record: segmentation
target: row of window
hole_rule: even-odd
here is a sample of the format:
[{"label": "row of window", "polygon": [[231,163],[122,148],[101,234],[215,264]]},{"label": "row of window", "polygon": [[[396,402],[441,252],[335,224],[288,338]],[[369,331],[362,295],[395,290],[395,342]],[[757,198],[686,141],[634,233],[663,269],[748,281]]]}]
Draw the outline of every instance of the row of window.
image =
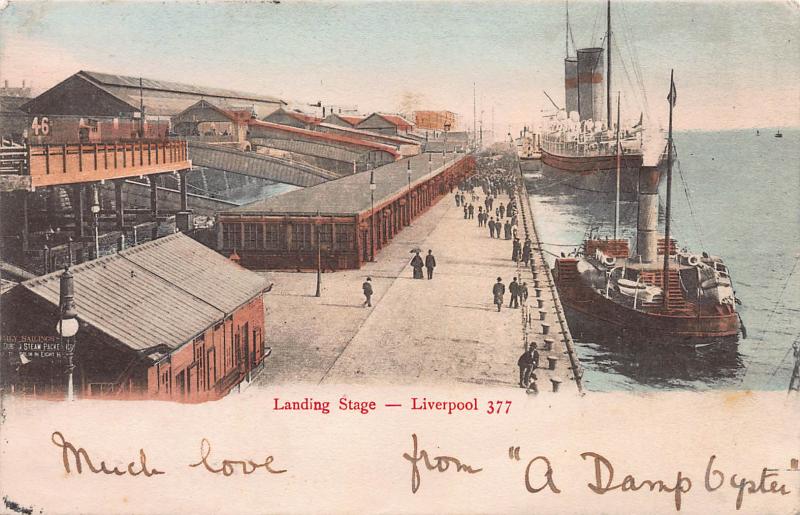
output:
[{"label": "row of window", "polygon": [[[314,224],[306,223],[297,223],[291,224],[291,242],[287,246],[287,236],[286,225],[279,223],[272,224],[252,223],[222,223],[223,248],[228,249],[261,250],[309,250],[315,248],[313,233],[318,228]],[[320,243],[324,246],[333,247],[340,250],[353,250],[355,240],[354,229],[351,224],[324,224],[318,226]]]}]

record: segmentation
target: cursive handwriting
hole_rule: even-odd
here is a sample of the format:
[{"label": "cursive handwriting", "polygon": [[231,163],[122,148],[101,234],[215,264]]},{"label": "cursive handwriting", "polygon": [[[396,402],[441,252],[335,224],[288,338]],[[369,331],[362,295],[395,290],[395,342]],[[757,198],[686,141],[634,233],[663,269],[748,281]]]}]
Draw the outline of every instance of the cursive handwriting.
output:
[{"label": "cursive handwriting", "polygon": [[[525,470],[525,485],[528,492],[533,493],[537,493],[549,487],[552,492],[558,494],[562,492],[557,487],[553,479],[553,470],[550,462],[548,458],[544,456],[537,456],[529,462]],[[546,464],[546,468],[544,476],[545,478],[545,483],[539,487],[534,487],[531,483],[531,468],[536,462],[541,460]]]},{"label": "cursive handwriting", "polygon": [[273,474],[282,474],[288,470],[277,470],[270,467],[274,460],[273,456],[267,456],[262,463],[257,463],[251,460],[232,460],[224,459],[220,467],[215,469],[209,462],[208,459],[211,452],[211,444],[207,439],[203,438],[201,442],[201,458],[199,462],[188,465],[191,467],[198,467],[202,465],[207,471],[216,474],[222,473],[225,476],[230,476],[235,472],[237,467],[240,468],[242,473],[246,475],[251,474],[261,467],[267,472]]},{"label": "cursive handwriting", "polygon": [[[767,486],[767,479],[778,477],[778,470],[764,467],[761,472],[759,483],[736,474],[731,475],[729,482],[730,486],[737,490],[736,508],[738,511],[741,507],[745,493],[756,494],[754,493],[788,495],[792,492],[787,489],[787,485],[774,480],[769,482],[769,486]],[[714,462],[717,455],[712,455],[709,460],[706,470],[705,479],[705,487],[707,491],[712,492],[717,490],[723,486],[725,482],[725,477],[724,473],[714,468]],[[712,480],[718,480],[717,484],[712,484]]]},{"label": "cursive handwriting", "polygon": [[103,473],[103,474],[120,476],[125,475],[137,476],[143,474],[147,477],[166,473],[153,468],[148,468],[146,455],[143,449],[139,449],[139,459],[138,463],[134,461],[130,462],[125,469],[115,466],[110,470],[104,461],[100,461],[99,466],[96,466],[85,449],[81,447],[76,449],[74,445],[67,441],[61,433],[56,431],[51,434],[51,441],[58,447],[62,448],[62,459],[64,468],[67,473],[71,473],[72,469],[70,463],[70,457],[74,461],[76,474],[82,474],[84,463],[91,472],[96,474]]},{"label": "cursive handwriting", "polygon": [[[646,479],[638,481],[633,475],[626,475],[621,482],[615,485],[613,484],[614,474],[614,468],[610,461],[601,455],[593,452],[585,452],[580,455],[585,460],[593,457],[595,466],[595,484],[588,483],[588,488],[599,495],[618,489],[623,492],[639,490],[646,487],[651,491],[673,493],[676,510],[680,510],[682,500],[681,496],[691,490],[692,484],[690,478],[684,476],[682,472],[678,471],[676,480],[673,486],[668,485],[662,480],[652,480]],[[604,482],[604,469],[607,477]]]},{"label": "cursive handwriting", "polygon": [[426,450],[418,451],[418,442],[416,434],[412,434],[413,446],[413,456],[405,452],[402,457],[411,462],[412,466],[411,487],[412,493],[416,493],[419,488],[421,479],[418,462],[422,461],[426,469],[433,471],[444,472],[449,469],[451,464],[455,466],[457,472],[463,471],[471,474],[475,474],[482,471],[482,468],[475,469],[468,465],[462,464],[460,460],[454,457],[446,456],[440,456],[432,458],[433,463]]}]

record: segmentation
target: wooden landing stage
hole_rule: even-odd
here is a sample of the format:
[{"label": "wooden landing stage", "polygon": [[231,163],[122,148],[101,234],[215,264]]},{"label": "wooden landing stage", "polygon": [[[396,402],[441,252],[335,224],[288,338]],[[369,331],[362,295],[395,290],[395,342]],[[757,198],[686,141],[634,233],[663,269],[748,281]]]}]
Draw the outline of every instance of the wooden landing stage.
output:
[{"label": "wooden landing stage", "polygon": [[[462,208],[455,206],[454,195],[449,193],[396,236],[373,261],[365,263],[361,269],[322,274],[322,297],[314,298],[316,273],[266,272],[276,285],[265,298],[267,314],[268,326],[265,343],[273,351],[256,383],[266,386],[288,383],[444,385],[471,384],[520,390],[518,360],[527,342],[536,341],[541,355],[537,384],[539,392],[552,392],[555,383],[561,395],[580,392],[570,357],[571,342],[557,297],[541,253],[536,253],[536,275],[511,261],[512,240],[490,239],[487,227],[478,227],[477,219],[464,220]],[[510,296],[507,292],[502,312],[496,312],[491,291],[498,276],[507,286],[517,272],[530,290],[529,308],[508,309]],[[424,252],[431,248],[438,261],[433,280],[413,280],[409,250],[418,245]],[[370,275],[375,293],[372,308],[362,307],[361,283]],[[545,321],[540,321],[533,280],[539,281]],[[552,339],[552,350],[544,351],[545,339]],[[531,223],[528,205],[523,202],[527,223]],[[542,323],[550,324],[547,335],[542,334]],[[552,357],[555,369],[546,370]],[[502,196],[496,202],[509,202]],[[528,231],[535,236],[532,223]]]}]

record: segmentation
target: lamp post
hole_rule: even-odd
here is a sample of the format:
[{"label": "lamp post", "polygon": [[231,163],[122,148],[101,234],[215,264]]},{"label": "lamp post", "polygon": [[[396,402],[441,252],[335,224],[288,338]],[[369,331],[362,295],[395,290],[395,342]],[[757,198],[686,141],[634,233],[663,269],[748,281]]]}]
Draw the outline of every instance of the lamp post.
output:
[{"label": "lamp post", "polygon": [[374,193],[376,189],[376,185],[374,181],[374,170],[371,169],[371,163],[370,166],[370,184],[369,184],[371,199],[370,233],[370,260],[374,261],[375,248],[374,231],[375,222],[374,217],[375,217],[374,208]]},{"label": "lamp post", "polygon": [[320,212],[318,209],[316,218],[316,222],[317,254],[317,275],[316,290],[315,297],[321,297],[321,229],[321,224],[322,222]]},{"label": "lamp post", "polygon": [[60,277],[60,316],[57,324],[56,329],[60,336],[60,343],[66,342],[65,348],[67,353],[68,361],[68,372],[67,401],[74,401],[73,373],[74,369],[73,358],[75,343],[74,338],[79,328],[79,324],[77,318],[77,311],[74,299],[74,279],[72,273],[67,266]]},{"label": "lamp post", "polygon": [[99,196],[99,192],[95,184],[92,187],[92,199],[91,212],[93,216],[94,222],[94,232],[95,254],[95,259],[99,258],[99,217],[100,209]]},{"label": "lamp post", "polygon": [[410,225],[411,215],[411,179],[412,173],[410,158],[407,163],[407,181],[408,185],[407,214],[407,225],[411,226]]}]

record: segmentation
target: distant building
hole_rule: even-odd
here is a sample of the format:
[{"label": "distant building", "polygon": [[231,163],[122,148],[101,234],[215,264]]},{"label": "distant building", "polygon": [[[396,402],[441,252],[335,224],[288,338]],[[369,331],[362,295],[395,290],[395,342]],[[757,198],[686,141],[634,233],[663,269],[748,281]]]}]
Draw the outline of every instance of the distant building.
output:
[{"label": "distant building", "polygon": [[[470,156],[439,155],[414,156],[376,169],[372,173],[358,173],[311,187],[293,191],[220,212],[217,219],[217,249],[226,255],[236,251],[243,266],[253,269],[316,269],[318,257],[323,270],[354,269],[375,258],[380,249],[388,245],[400,231],[428,209],[474,171],[474,159]],[[370,179],[374,179],[375,190],[370,188]]]},{"label": "distant building", "polygon": [[413,130],[413,124],[401,116],[397,115],[377,113],[373,113],[359,122],[356,128],[366,130],[387,134],[401,135],[409,133]]},{"label": "distant building", "polygon": [[323,119],[323,123],[348,127],[352,128],[357,126],[364,118],[363,116],[353,115],[331,114]]},{"label": "distant building", "polygon": [[332,133],[387,145],[394,147],[402,157],[406,157],[416,155],[421,152],[421,146],[419,141],[406,137],[389,135],[363,130],[356,129],[336,124],[324,123],[320,123],[315,128],[318,132]]},{"label": "distant building", "polygon": [[254,117],[254,112],[248,109],[238,110],[229,110],[218,107],[205,100],[201,100],[171,118],[172,131],[183,139],[214,143],[230,143],[245,144],[247,136],[249,120]]},{"label": "distant building", "polygon": [[414,111],[413,116],[415,125],[418,130],[453,131],[457,130],[458,120],[458,114],[448,111]]},{"label": "distant building", "polygon": [[377,167],[394,161],[401,156],[397,149],[392,146],[351,136],[327,133],[257,120],[250,120],[248,139],[253,150],[283,157],[289,157],[323,169],[342,174],[350,174],[363,169],[368,165]]},{"label": "distant building", "polygon": [[[79,397],[144,398],[197,402],[221,398],[259,370],[266,354],[263,294],[268,287],[263,278],[241,267],[185,235],[175,234],[105,257],[73,267],[75,298],[80,328],[75,338],[75,389]],[[55,331],[59,316],[59,271],[23,282],[4,295],[2,373],[3,389],[16,394],[63,397],[67,388],[65,349]],[[22,342],[38,342],[40,346],[23,346]]]},{"label": "distant building", "polygon": [[312,129],[323,120],[321,118],[301,112],[280,108],[263,118],[264,121],[306,129]]},{"label": "distant building", "polygon": [[[202,100],[226,110],[251,110],[259,117],[265,116],[287,103],[277,98],[216,88],[212,88],[143,78],[86,71],[79,71],[23,105],[21,109],[29,115],[30,121],[29,140],[39,143],[57,143],[131,138],[141,132],[147,137],[163,137],[169,125],[169,119]],[[142,126],[142,106],[144,113],[144,122]]]}]

